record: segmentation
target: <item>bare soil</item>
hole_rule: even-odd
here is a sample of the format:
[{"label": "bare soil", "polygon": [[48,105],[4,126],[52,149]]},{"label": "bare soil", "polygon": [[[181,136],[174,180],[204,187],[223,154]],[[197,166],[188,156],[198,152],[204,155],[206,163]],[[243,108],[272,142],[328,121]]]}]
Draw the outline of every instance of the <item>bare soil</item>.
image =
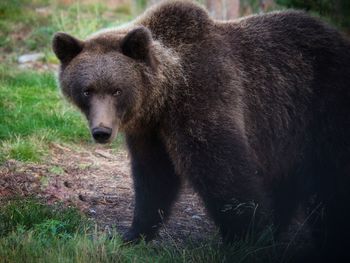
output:
[{"label": "bare soil", "polygon": [[[109,231],[115,227],[120,233],[124,233],[131,224],[134,205],[132,182],[128,154],[124,147],[117,151],[103,146],[74,146],[64,146],[60,144],[50,144],[50,154],[44,164],[23,163],[15,160],[9,160],[0,166],[0,196],[24,196],[33,195],[42,198],[50,203],[59,201],[69,205],[71,204],[79,208],[90,217],[94,219],[100,228]],[[213,224],[206,215],[201,201],[189,186],[185,183],[178,200],[173,208],[173,213],[168,222],[164,224],[155,242],[171,242],[182,243],[186,241],[199,242],[210,238],[217,232]]]}]

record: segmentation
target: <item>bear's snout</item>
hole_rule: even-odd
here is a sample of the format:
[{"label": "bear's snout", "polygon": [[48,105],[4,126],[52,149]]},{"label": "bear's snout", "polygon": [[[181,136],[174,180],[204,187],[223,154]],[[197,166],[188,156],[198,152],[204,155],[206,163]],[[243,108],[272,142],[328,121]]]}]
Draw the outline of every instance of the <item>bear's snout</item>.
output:
[{"label": "bear's snout", "polygon": [[112,133],[112,129],[111,128],[103,127],[97,127],[92,129],[92,135],[96,142],[99,143],[107,143],[111,137]]}]

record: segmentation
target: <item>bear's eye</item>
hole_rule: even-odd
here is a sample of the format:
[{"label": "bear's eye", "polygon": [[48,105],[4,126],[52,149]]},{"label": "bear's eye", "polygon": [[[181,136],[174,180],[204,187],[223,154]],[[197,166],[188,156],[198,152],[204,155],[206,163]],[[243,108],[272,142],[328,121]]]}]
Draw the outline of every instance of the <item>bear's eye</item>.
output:
[{"label": "bear's eye", "polygon": [[85,97],[89,97],[91,94],[92,93],[91,90],[85,90],[84,89],[83,94]]},{"label": "bear's eye", "polygon": [[122,92],[120,89],[118,89],[114,91],[112,95],[115,97],[120,96]]}]

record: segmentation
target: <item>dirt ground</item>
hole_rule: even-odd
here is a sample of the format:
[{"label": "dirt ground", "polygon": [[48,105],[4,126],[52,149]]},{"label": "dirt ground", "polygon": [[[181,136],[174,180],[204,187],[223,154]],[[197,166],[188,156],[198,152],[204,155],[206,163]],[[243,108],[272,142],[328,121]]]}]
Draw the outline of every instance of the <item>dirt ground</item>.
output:
[{"label": "dirt ground", "polygon": [[[23,163],[13,160],[9,160],[0,166],[0,196],[19,195],[32,195],[41,197],[50,202],[62,201],[68,205],[72,204],[78,207],[91,218],[95,219],[100,228],[109,231],[114,227],[121,233],[125,232],[131,223],[134,205],[133,196],[133,191],[128,154],[124,147],[117,151],[103,146],[97,145],[79,148],[74,148],[51,143],[50,148],[51,153],[43,164],[33,164]],[[169,221],[165,223],[155,242],[172,242],[181,243],[186,241],[197,242],[203,241],[213,236],[217,231],[206,215],[202,204],[198,197],[189,186],[185,184],[175,205]]]}]

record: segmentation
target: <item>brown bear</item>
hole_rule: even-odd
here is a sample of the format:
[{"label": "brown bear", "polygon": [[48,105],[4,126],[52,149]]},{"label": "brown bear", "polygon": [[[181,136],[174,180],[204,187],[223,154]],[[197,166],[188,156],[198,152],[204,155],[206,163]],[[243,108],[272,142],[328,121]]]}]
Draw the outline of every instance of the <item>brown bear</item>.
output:
[{"label": "brown bear", "polygon": [[118,130],[124,133],[131,156],[135,195],[135,210],[131,228],[124,238],[128,241],[144,237],[147,241],[153,238],[160,224],[169,214],[183,180],[188,180],[202,198],[210,215],[219,228],[224,240],[230,242],[236,237],[243,237],[253,226],[257,232],[272,222],[280,233],[286,230],[296,216],[305,215],[305,220],[312,228],[311,235],[315,241],[317,254],[342,257],[350,240],[350,41],[335,29],[303,12],[293,11],[274,12],[226,22],[213,21],[203,7],[188,1],[169,1],[154,7],[124,27],[98,32],[83,42],[65,33],[57,33],[53,40],[53,50],[61,62],[59,81],[63,94],[86,114],[93,138],[100,143],[110,142],[116,135]]}]

